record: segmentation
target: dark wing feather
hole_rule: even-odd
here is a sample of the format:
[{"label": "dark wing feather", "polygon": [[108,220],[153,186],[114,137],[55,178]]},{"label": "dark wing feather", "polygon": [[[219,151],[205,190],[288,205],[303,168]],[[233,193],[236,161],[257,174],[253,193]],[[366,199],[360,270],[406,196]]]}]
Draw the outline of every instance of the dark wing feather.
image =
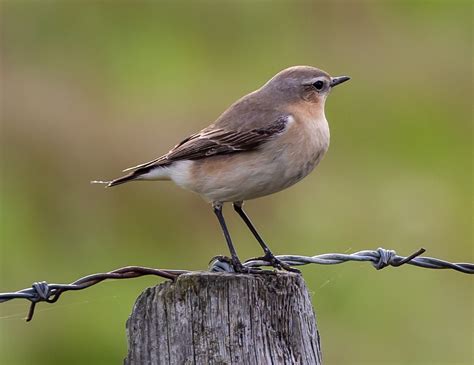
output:
[{"label": "dark wing feather", "polygon": [[169,162],[188,159],[193,160],[215,155],[226,154],[252,150],[257,148],[275,136],[281,133],[285,130],[288,121],[287,117],[282,117],[265,127],[260,128],[237,130],[231,131],[219,128],[215,129],[207,129],[198,134],[192,136],[179,144],[164,156],[163,162],[167,161]]},{"label": "dark wing feather", "polygon": [[272,138],[284,131],[288,122],[288,117],[284,116],[279,118],[266,126],[252,129],[226,130],[223,128],[209,127],[196,134],[192,135],[181,142],[172,149],[166,154],[156,159],[140,165],[129,168],[123,171],[128,171],[133,170],[140,173],[146,172],[155,166],[166,165],[174,161],[183,160],[194,160],[215,155],[235,153],[245,151],[249,151],[257,148]]}]

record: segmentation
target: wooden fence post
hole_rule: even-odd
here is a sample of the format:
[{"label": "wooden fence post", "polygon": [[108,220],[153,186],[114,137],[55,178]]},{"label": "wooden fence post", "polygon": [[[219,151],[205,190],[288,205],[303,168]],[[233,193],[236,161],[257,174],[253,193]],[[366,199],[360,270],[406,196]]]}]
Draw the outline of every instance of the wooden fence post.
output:
[{"label": "wooden fence post", "polygon": [[182,275],[174,282],[165,282],[155,287],[146,289],[137,300],[127,324],[127,331],[129,348],[125,363],[129,365],[142,364],[253,364],[257,365],[276,364],[321,364],[320,341],[313,310],[308,292],[302,276],[287,272],[279,272],[275,274],[241,275],[222,273],[194,272]]}]

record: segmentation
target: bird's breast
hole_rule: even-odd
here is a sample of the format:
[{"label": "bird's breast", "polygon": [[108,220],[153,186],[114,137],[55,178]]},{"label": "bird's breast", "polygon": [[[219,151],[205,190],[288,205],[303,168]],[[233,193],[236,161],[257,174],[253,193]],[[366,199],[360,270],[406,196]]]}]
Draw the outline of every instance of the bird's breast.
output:
[{"label": "bird's breast", "polygon": [[286,133],[282,135],[280,140],[275,142],[278,148],[279,161],[282,169],[281,173],[281,177],[287,186],[292,185],[306,176],[316,167],[328,150],[330,138],[329,127],[326,119],[323,114],[320,118],[302,118],[300,119],[294,118]]}]

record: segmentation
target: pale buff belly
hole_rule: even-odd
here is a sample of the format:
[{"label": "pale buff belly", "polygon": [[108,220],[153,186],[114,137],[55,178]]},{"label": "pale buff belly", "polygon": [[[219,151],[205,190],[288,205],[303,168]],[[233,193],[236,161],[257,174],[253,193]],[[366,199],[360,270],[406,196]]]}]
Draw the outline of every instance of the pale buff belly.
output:
[{"label": "pale buff belly", "polygon": [[241,201],[253,199],[271,194],[285,189],[299,181],[310,173],[320,162],[327,150],[329,143],[329,131],[325,120],[325,125],[313,125],[309,131],[294,130],[299,133],[293,136],[290,131],[285,135],[269,143],[262,149],[258,151],[237,153],[232,155],[215,156],[201,160],[191,161],[187,168],[189,172],[185,179],[173,179],[178,185],[202,195],[206,200],[226,202]]}]

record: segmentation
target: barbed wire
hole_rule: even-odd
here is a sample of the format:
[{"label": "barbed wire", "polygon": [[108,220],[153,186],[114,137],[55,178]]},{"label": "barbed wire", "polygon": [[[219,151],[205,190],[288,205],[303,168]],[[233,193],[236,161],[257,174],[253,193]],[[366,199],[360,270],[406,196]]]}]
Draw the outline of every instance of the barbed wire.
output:
[{"label": "barbed wire", "polygon": [[137,266],[128,266],[104,273],[99,273],[88,275],[69,284],[49,284],[45,281],[33,283],[31,288],[22,289],[16,292],[4,293],[0,293],[0,303],[19,298],[29,300],[31,303],[29,311],[25,321],[30,321],[33,317],[36,304],[40,302],[55,303],[64,292],[74,290],[82,290],[108,279],[126,279],[150,275],[154,275],[173,280],[180,275],[190,271],[178,270],[163,270]]},{"label": "barbed wire", "polygon": [[[319,255],[311,257],[294,255],[288,255],[276,256],[281,260],[291,266],[305,265],[310,263],[323,265],[338,264],[350,261],[369,261],[378,270],[382,269],[388,266],[396,267],[407,264],[424,268],[437,269],[450,269],[468,274],[474,274],[474,264],[470,263],[453,263],[440,259],[429,257],[418,257],[427,251],[423,248],[406,257],[400,256],[393,250],[379,248],[376,250],[367,250],[361,251],[351,254],[336,254],[332,253]],[[259,260],[250,260],[245,263],[249,266],[264,266],[265,261]]]},{"label": "barbed wire", "polygon": [[[297,266],[312,264],[330,265],[343,263],[348,261],[371,262],[374,267],[379,270],[389,266],[397,267],[406,264],[432,269],[449,269],[468,274],[474,274],[474,263],[453,263],[435,258],[427,257],[420,257],[426,250],[422,248],[407,257],[400,256],[393,250],[379,248],[375,250],[366,250],[348,254],[331,253],[313,256],[285,255],[275,256],[288,265]],[[150,275],[158,276],[166,279],[175,280],[179,275],[192,272],[187,270],[156,269],[138,266],[128,266],[108,272],[92,274],[81,278],[69,284],[49,284],[45,281],[33,283],[32,287],[13,292],[0,293],[0,303],[15,299],[25,299],[31,302],[26,321],[30,321],[33,317],[36,306],[38,302],[55,303],[65,291],[82,290],[109,279],[127,279]],[[229,258],[218,256],[211,260],[209,268],[210,272],[225,272],[230,273],[235,272]],[[254,258],[246,261],[243,265],[249,268],[259,268],[271,265],[270,263],[262,258]]]}]

